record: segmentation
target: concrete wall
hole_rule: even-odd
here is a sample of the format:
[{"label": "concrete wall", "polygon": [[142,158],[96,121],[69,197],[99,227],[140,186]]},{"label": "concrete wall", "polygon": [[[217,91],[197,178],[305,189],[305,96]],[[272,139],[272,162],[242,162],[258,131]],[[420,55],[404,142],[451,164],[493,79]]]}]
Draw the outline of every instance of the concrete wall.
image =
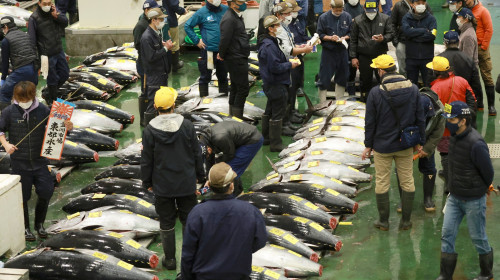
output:
[{"label": "concrete wall", "polygon": [[107,28],[130,29],[134,27],[140,14],[143,12],[142,7],[144,0],[87,0],[78,2],[80,23],[79,27],[82,29],[93,28]]}]

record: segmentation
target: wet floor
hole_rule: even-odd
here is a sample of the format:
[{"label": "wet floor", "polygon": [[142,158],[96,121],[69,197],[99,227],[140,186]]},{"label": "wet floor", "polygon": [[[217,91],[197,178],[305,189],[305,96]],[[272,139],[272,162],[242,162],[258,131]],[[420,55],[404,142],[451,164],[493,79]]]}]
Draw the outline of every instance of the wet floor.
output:
[{"label": "wet floor", "polygon": [[[396,188],[392,188],[390,192],[393,209],[390,220],[391,228],[389,232],[380,232],[371,225],[378,218],[374,194],[374,182],[360,186],[365,189],[355,199],[359,204],[358,212],[348,218],[353,225],[339,226],[336,232],[345,244],[340,252],[325,256],[320,262],[324,267],[322,279],[434,279],[439,273],[440,238],[443,215],[441,211],[430,214],[424,211],[422,201],[422,177],[415,165],[416,196],[413,215],[413,229],[399,233],[397,229],[400,217],[395,211],[398,195]],[[102,157],[98,163],[80,165],[61,182],[52,199],[47,219],[61,219],[67,215],[60,209],[69,199],[78,196],[81,188],[94,181],[93,177],[106,167],[113,164],[116,158]],[[470,240],[465,223],[463,223],[458,236],[456,246],[459,257],[454,279],[471,279],[479,273],[477,254]],[[265,155],[276,161],[278,157],[277,153],[270,153],[268,146],[261,149],[242,178],[246,188],[263,178],[271,169]],[[175,88],[191,85],[198,76],[196,59],[198,55],[194,52],[185,52],[182,57],[185,62],[184,68],[169,78],[170,85]],[[492,248],[500,248],[500,222],[500,197],[488,197],[487,220],[487,231]],[[138,114],[137,97],[139,93],[139,85],[133,85],[110,100],[109,103],[125,110]],[[315,103],[317,99],[317,90],[314,85],[314,78],[319,68],[319,54],[307,55],[305,62],[306,70],[305,91]],[[488,143],[496,143],[498,119],[479,112],[478,119],[478,128]],[[438,21],[438,38],[435,43],[441,43],[443,32],[449,24],[451,13],[447,10],[441,9],[439,0],[430,2]],[[120,148],[126,147],[141,137],[141,129],[137,121],[115,137],[120,140]],[[491,48],[493,67],[493,76],[495,80],[500,72],[500,36],[494,36]],[[263,108],[266,101],[259,82],[251,90],[248,100]],[[444,199],[442,195],[443,183],[442,179],[437,179],[434,199],[438,210],[444,206]],[[488,7],[494,21],[494,28],[500,31],[500,8],[497,3]],[[158,270],[159,279],[174,279],[175,273]],[[178,243],[177,258],[179,262],[181,241],[179,225],[177,235]],[[162,254],[158,239],[149,248]],[[500,160],[493,160],[495,170],[500,172]],[[500,275],[500,266],[498,260],[494,268],[494,274]],[[299,98],[299,108],[304,111],[305,105],[303,98]],[[82,58],[72,58],[72,64],[76,65]],[[34,209],[35,199],[30,200],[30,209]],[[439,170],[440,166],[439,155],[436,159]],[[494,185],[500,183],[498,174]],[[37,243],[30,243],[27,247],[33,247]],[[396,185],[394,175],[391,184]],[[287,138],[284,143],[288,144],[291,140]],[[485,3],[500,2],[490,0]],[[372,174],[373,169],[367,169]]]}]

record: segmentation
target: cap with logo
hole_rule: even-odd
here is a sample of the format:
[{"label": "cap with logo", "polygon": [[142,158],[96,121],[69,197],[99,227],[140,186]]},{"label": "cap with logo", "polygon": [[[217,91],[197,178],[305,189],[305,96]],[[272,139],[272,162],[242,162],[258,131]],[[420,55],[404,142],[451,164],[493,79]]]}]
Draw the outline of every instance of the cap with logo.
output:
[{"label": "cap with logo", "polygon": [[152,8],[147,14],[148,19],[158,18],[162,19],[168,16],[164,14],[160,8]]},{"label": "cap with logo", "polygon": [[210,170],[209,173],[208,178],[210,185],[211,188],[223,188],[233,182],[233,181],[237,176],[237,175],[227,163],[223,162],[215,164]]},{"label": "cap with logo", "polygon": [[463,8],[456,12],[455,14],[458,16],[464,17],[470,21],[474,18],[474,16],[471,10],[465,7],[463,7]]},{"label": "cap with logo", "polygon": [[154,0],[146,0],[143,5],[143,10],[147,9],[156,8],[160,7],[156,1]]},{"label": "cap with logo", "polygon": [[274,26],[272,25],[278,24],[282,21],[276,17],[277,16],[272,15],[265,17],[263,24],[266,29],[269,27]]},{"label": "cap with logo", "polygon": [[435,56],[437,57],[434,57],[432,62],[430,62],[425,66],[428,68],[432,70],[437,71],[444,72],[449,70],[450,69],[450,65],[448,59],[444,57],[439,56]]},{"label": "cap with logo", "polygon": [[465,103],[461,101],[455,101],[449,104],[445,104],[445,111],[442,115],[447,119],[451,118],[469,116],[471,115],[471,111],[468,105]]},{"label": "cap with logo", "polygon": [[273,12],[275,13],[284,14],[291,13],[293,9],[292,4],[288,2],[281,2],[277,4],[273,7]]},{"label": "cap with logo", "polygon": [[286,0],[286,2],[291,4],[292,6],[292,12],[297,12],[303,9],[298,5],[298,4],[296,0]]},{"label": "cap with logo", "polygon": [[370,13],[377,12],[377,1],[373,0],[367,0],[365,3],[365,8],[366,12]]},{"label": "cap with logo", "polygon": [[450,31],[446,31],[444,35],[444,43],[449,44],[454,44],[459,42],[459,33],[454,30],[448,30]]},{"label": "cap with logo", "polygon": [[174,105],[177,98],[178,94],[176,90],[170,87],[162,87],[158,90],[157,90],[155,95],[154,102],[156,108],[165,110],[170,108]]},{"label": "cap with logo", "polygon": [[381,55],[372,60],[372,65],[371,63],[370,67],[378,69],[385,69],[395,66],[395,61],[393,57],[389,55],[385,54],[384,54],[382,55]]}]

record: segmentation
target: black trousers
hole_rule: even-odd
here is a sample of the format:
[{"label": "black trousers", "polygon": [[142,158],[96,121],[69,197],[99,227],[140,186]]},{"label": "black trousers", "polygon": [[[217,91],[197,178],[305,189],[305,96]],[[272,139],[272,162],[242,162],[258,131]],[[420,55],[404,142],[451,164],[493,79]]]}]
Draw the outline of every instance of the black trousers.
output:
[{"label": "black trousers", "polygon": [[419,59],[408,59],[407,57],[406,62],[406,66],[407,76],[409,80],[413,83],[418,86],[419,74],[421,74],[424,87],[429,87],[430,85],[429,70],[425,65],[433,60]]},{"label": "black trousers", "polygon": [[373,75],[375,74],[377,81],[380,82],[380,78],[378,74],[376,69],[372,68],[371,69],[370,63],[371,64],[373,59],[377,57],[362,55],[360,54],[358,58],[359,62],[360,80],[360,89],[361,93],[365,93],[368,94],[368,93],[374,85],[373,84]]},{"label": "black trousers", "polygon": [[153,75],[144,75],[144,83],[146,98],[151,102],[148,102],[148,106],[145,112],[149,113],[153,113],[156,111],[154,107],[154,100],[156,92],[157,91],[159,90],[161,86],[168,86],[168,74],[164,73],[165,74]]},{"label": "black trousers", "polygon": [[239,108],[244,108],[245,102],[247,97],[249,93],[248,70],[248,58],[242,58],[240,59],[226,59],[224,62],[230,76],[230,82],[231,80],[229,99],[229,105]]},{"label": "black trousers", "polygon": [[159,216],[160,228],[162,230],[170,230],[175,228],[176,219],[178,215],[182,225],[185,225],[188,215],[192,208],[197,205],[198,202],[194,193],[191,195],[180,197],[164,197],[156,196],[155,201],[155,205],[156,211]]},{"label": "black trousers", "polygon": [[35,187],[35,191],[37,195],[41,198],[46,200],[50,200],[53,194],[54,190],[54,180],[51,175],[46,165],[38,169],[29,171],[25,170],[17,170],[13,169],[12,174],[21,176],[21,182],[23,198],[23,202],[29,201],[31,197],[33,184]]},{"label": "black trousers", "polygon": [[268,99],[265,110],[265,114],[270,116],[270,120],[279,120],[283,119],[285,113],[287,102],[288,94],[287,85],[279,85],[265,86],[264,84],[263,88],[264,92]]}]

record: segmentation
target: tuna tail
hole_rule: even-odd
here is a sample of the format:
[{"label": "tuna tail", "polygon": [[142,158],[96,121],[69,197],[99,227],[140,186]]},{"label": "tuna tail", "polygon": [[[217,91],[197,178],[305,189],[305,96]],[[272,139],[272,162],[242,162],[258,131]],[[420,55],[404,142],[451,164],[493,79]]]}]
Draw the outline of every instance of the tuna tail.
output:
[{"label": "tuna tail", "polygon": [[279,174],[278,169],[274,163],[270,160],[268,156],[266,156],[267,159],[274,171]]},{"label": "tuna tail", "polygon": [[336,108],[337,109],[336,107],[327,117],[325,121],[325,124],[321,130],[320,136],[321,135],[323,135],[325,131],[326,131],[329,125],[328,125],[329,123],[333,118],[336,112]]},{"label": "tuna tail", "polygon": [[314,112],[314,107],[310,99],[307,94],[304,94],[308,108],[306,111],[307,114],[303,122],[304,124],[308,122],[312,116]]}]

